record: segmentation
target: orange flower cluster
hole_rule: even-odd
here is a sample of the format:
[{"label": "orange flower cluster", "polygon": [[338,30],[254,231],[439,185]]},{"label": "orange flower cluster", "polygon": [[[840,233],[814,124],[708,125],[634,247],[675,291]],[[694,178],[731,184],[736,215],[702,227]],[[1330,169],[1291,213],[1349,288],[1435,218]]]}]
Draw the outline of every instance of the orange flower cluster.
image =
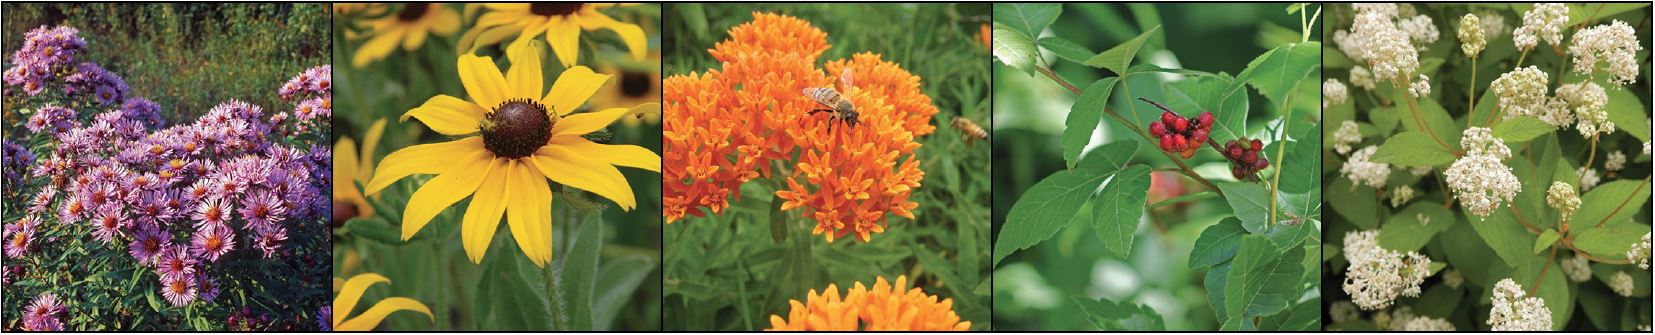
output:
[{"label": "orange flower cluster", "polygon": [[[936,131],[930,121],[938,111],[929,98],[920,91],[920,78],[875,54],[863,53],[846,60],[834,60],[817,69],[814,62],[828,47],[825,34],[801,19],[757,12],[754,21],[731,28],[730,37],[708,52],[722,64],[722,70],[668,77],[664,82],[666,157],[665,215],[669,223],[682,218],[720,212],[742,183],[761,176],[770,177],[772,166],[791,171],[784,189],[776,191],[782,211],[803,208],[805,217],[818,221],[814,233],[824,235],[828,241],[854,233],[862,242],[884,230],[888,214],[913,219],[918,204],[907,199],[924,178],[914,151],[921,146],[913,139]],[[859,125],[830,127],[830,113],[806,114],[819,105],[801,92],[808,87],[834,87],[860,112]],[[852,79],[848,87],[839,84],[839,74],[848,68]]]},{"label": "orange flower cluster", "polygon": [[927,294],[918,288],[908,288],[905,276],[899,276],[894,286],[889,284],[884,277],[879,277],[871,290],[859,282],[841,298],[836,286],[831,284],[820,295],[814,288],[810,291],[806,302],[802,304],[796,300],[789,301],[791,307],[787,319],[777,315],[770,316],[771,326],[768,331],[968,331],[972,322],[964,321],[953,311],[952,299],[943,299],[939,302],[936,296]]}]

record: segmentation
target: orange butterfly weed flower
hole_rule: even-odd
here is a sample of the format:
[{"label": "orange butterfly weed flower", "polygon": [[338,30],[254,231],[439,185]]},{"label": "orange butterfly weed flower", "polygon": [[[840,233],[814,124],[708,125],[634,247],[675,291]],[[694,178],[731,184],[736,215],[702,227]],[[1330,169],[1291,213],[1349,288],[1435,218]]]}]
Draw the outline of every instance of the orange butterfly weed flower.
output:
[{"label": "orange butterfly weed flower", "polygon": [[972,322],[961,320],[954,310],[951,298],[939,300],[936,296],[927,294],[918,288],[908,288],[905,276],[899,276],[893,286],[880,276],[871,290],[858,281],[842,298],[835,284],[831,284],[820,294],[812,288],[805,303],[790,299],[790,310],[786,318],[776,315],[770,316],[771,326],[768,331],[968,331]]},{"label": "orange butterfly weed flower", "polygon": [[[911,219],[918,204],[907,199],[924,178],[914,151],[921,146],[913,139],[936,131],[930,121],[938,110],[920,90],[920,78],[873,53],[858,54],[847,60],[834,60],[817,69],[815,60],[829,48],[825,33],[799,18],[756,12],[753,21],[730,28],[729,37],[708,52],[722,64],[722,71],[671,76],[664,82],[666,156],[665,215],[668,223],[690,216],[721,212],[743,182],[760,177],[770,177],[772,166],[792,167],[784,188],[775,193],[784,211],[803,208],[803,217],[817,221],[814,233],[824,235],[829,242],[852,233],[864,242],[884,230],[889,214]],[[819,105],[801,92],[808,87],[834,87],[856,107],[861,123],[853,127],[830,127],[830,113],[806,114]],[[848,68],[852,79],[849,86],[839,85],[839,74]]]}]

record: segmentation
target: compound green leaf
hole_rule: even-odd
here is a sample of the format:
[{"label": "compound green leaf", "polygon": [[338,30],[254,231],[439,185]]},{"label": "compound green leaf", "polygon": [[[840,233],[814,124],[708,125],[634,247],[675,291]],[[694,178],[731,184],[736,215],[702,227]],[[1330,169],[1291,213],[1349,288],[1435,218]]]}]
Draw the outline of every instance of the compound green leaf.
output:
[{"label": "compound green leaf", "polygon": [[1114,72],[1118,75],[1126,74],[1126,69],[1129,68],[1135,56],[1146,40],[1152,35],[1160,30],[1160,26],[1156,26],[1141,33],[1137,36],[1113,47],[1088,59],[1084,63],[1085,65],[1107,69]]},{"label": "compound green leaf", "polygon": [[1238,219],[1231,217],[1223,219],[1216,224],[1207,227],[1200,235],[1194,245],[1187,263],[1190,268],[1196,268],[1215,265],[1232,259],[1239,248],[1241,239],[1246,233]]},{"label": "compound green leaf", "polygon": [[1084,46],[1064,38],[1053,36],[1039,38],[1036,43],[1041,47],[1053,52],[1061,58],[1078,63],[1083,62],[1095,54]]},{"label": "compound green leaf", "polygon": [[1240,220],[1243,226],[1248,232],[1256,234],[1262,233],[1269,227],[1270,196],[1262,184],[1242,182],[1244,183],[1223,183],[1218,185],[1226,197],[1226,200],[1233,209],[1234,216]]},{"label": "compound green leaf", "polygon": [[1100,330],[1155,331],[1165,331],[1165,324],[1160,314],[1147,306],[1123,302],[1117,303],[1104,299],[1095,300],[1076,297],[1075,301],[1087,316],[1087,321]]},{"label": "compound green leaf", "polygon": [[[1011,31],[1021,34],[1027,39],[1037,36],[1056,20],[1062,11],[1061,5],[1054,3],[997,3],[993,5],[994,22],[1008,27]],[[996,31],[996,36],[1000,35]]]},{"label": "compound green leaf", "polygon": [[1093,226],[1095,231],[1107,250],[1118,258],[1125,259],[1130,255],[1134,236],[1145,208],[1145,203],[1150,183],[1149,167],[1141,164],[1129,167],[1116,173],[1095,198]]},{"label": "compound green leaf", "polygon": [[1129,164],[1139,147],[1139,141],[1119,141],[1097,147],[1085,154],[1076,165],[1075,169],[1090,169],[1108,173],[1116,172],[1123,169]]},{"label": "compound green leaf", "polygon": [[1085,146],[1090,142],[1094,130],[1098,127],[1114,86],[1118,82],[1118,78],[1110,77],[1098,80],[1087,86],[1072,106],[1070,112],[1066,117],[1065,128],[1061,136],[1064,157],[1069,167],[1075,167]]},{"label": "compound green leaf", "polygon": [[1047,177],[1025,191],[1011,209],[994,245],[994,264],[1016,251],[1027,248],[1051,238],[1069,221],[1103,181],[1114,174],[1087,169],[1059,171]]},{"label": "compound green leaf", "polygon": [[1249,235],[1244,237],[1231,269],[1225,291],[1225,311],[1230,318],[1241,317],[1268,316],[1282,311],[1299,296],[1300,277],[1303,270],[1302,259],[1304,255],[1304,248],[1290,248],[1286,254],[1277,253],[1275,247],[1264,237]]},{"label": "compound green leaf", "polygon": [[1036,67],[1038,57],[1038,50],[1033,41],[1025,35],[1015,32],[1011,29],[999,23],[994,23],[993,28],[993,35],[992,39],[993,45],[991,49],[994,57],[1009,66],[1023,71],[1032,75]]},{"label": "compound green leaf", "polygon": [[1247,77],[1247,82],[1275,106],[1284,106],[1289,96],[1300,81],[1310,78],[1320,79],[1321,57],[1321,42],[1294,43],[1278,47],[1252,60],[1245,71],[1243,77]]}]

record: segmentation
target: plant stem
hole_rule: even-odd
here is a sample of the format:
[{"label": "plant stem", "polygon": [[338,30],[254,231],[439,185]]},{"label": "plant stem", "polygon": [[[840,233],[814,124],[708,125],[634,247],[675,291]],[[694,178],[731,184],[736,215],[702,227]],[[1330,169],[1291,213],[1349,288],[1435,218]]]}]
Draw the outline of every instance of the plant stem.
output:
[{"label": "plant stem", "polygon": [[1584,179],[1584,173],[1586,169],[1590,169],[1595,159],[1595,149],[1599,139],[1599,134],[1594,134],[1592,139],[1590,142],[1590,149],[1588,152],[1588,157],[1586,163],[1582,165],[1583,169],[1577,175],[1577,187],[1580,186]]},{"label": "plant stem", "polygon": [[1650,177],[1646,177],[1636,190],[1620,203],[1621,204],[1607,216],[1595,225],[1595,227],[1602,227],[1612,217],[1625,207],[1632,198],[1634,196],[1645,187],[1650,184]]},{"label": "plant stem", "polygon": [[1526,55],[1533,49],[1528,49],[1530,50],[1524,50],[1520,57],[1518,61],[1514,66],[1514,70],[1517,68],[1521,68],[1523,63],[1526,58]]},{"label": "plant stem", "polygon": [[[1458,156],[1462,155],[1462,153],[1455,150],[1434,133],[1434,130],[1430,127],[1429,123],[1424,121],[1419,110],[1417,99],[1408,93],[1403,93],[1407,95],[1406,99],[1411,113],[1414,117],[1416,124],[1436,141],[1439,145]],[[1401,87],[1396,88],[1401,89]]]},{"label": "plant stem", "polygon": [[1547,260],[1542,269],[1538,274],[1536,279],[1530,289],[1529,295],[1534,296],[1537,292],[1544,277],[1544,275],[1549,269],[1552,262],[1555,258],[1557,251],[1557,247],[1553,246]]},{"label": "plant stem", "polygon": [[[1472,69],[1471,74],[1470,87],[1467,92],[1468,96],[1468,111],[1474,112],[1476,91],[1475,92],[1476,83],[1477,55],[1472,55],[1471,60],[1472,60],[1471,65]],[[1489,123],[1491,125],[1493,119],[1492,114]]]},{"label": "plant stem", "polygon": [[1278,206],[1277,202],[1281,172],[1285,164],[1284,159],[1287,136],[1290,122],[1293,112],[1292,107],[1287,107],[1295,95],[1289,95],[1282,107],[1287,110],[1281,124],[1280,134],[1276,142],[1278,145],[1278,153],[1273,174],[1272,181],[1266,185],[1269,189],[1270,203],[1270,221],[1267,222],[1267,226],[1277,223]]}]

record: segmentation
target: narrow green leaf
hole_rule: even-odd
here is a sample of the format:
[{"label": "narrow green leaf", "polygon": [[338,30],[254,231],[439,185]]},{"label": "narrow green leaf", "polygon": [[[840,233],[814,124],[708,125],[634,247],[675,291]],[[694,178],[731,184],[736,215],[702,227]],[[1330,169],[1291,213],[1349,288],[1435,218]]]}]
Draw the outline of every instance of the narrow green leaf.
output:
[{"label": "narrow green leaf", "polygon": [[571,328],[576,330],[593,329],[594,320],[592,310],[598,271],[598,261],[603,241],[603,223],[589,220],[581,225],[572,240],[573,244],[562,262],[560,287],[562,296],[569,306],[564,311],[571,319]]},{"label": "narrow green leaf", "polygon": [[1088,59],[1084,63],[1085,65],[1107,69],[1119,75],[1124,74],[1126,69],[1129,68],[1135,56],[1146,40],[1153,34],[1160,31],[1160,26],[1156,26],[1141,33],[1137,36],[1113,47]]},{"label": "narrow green leaf", "polygon": [[1190,255],[1187,266],[1191,269],[1215,265],[1232,259],[1239,248],[1242,236],[1246,233],[1239,220],[1232,217],[1227,217],[1215,224],[1206,228],[1196,240]]},{"label": "narrow green leaf", "polygon": [[1407,131],[1388,138],[1371,157],[1371,161],[1402,166],[1436,166],[1450,164],[1456,158],[1454,154],[1446,150],[1427,133],[1416,131]]},{"label": "narrow green leaf", "polygon": [[992,47],[992,52],[995,58],[1008,66],[1021,70],[1032,75],[1035,70],[1039,54],[1034,42],[1024,35],[1016,32],[996,22],[993,26]]},{"label": "narrow green leaf", "polygon": [[648,256],[633,254],[614,259],[602,265],[597,282],[597,290],[594,296],[594,317],[597,321],[593,330],[603,331],[613,329],[612,325],[615,318],[620,312],[631,300],[632,295],[638,290],[648,276],[655,268],[654,261]]},{"label": "narrow green leaf", "polygon": [[1309,78],[1320,79],[1321,57],[1321,43],[1313,42],[1295,43],[1278,47],[1256,58],[1250,62],[1244,73],[1251,73],[1247,82],[1275,106],[1285,106],[1288,96],[1300,82]]},{"label": "narrow green leaf", "polygon": [[1560,237],[1557,231],[1552,229],[1547,229],[1537,239],[1533,247],[1532,254],[1538,254],[1552,246]]},{"label": "narrow green leaf", "polygon": [[1573,245],[1579,250],[1600,258],[1615,260],[1626,259],[1626,252],[1633,244],[1641,242],[1644,235],[1650,233],[1650,226],[1641,224],[1624,224],[1615,226],[1607,226],[1600,228],[1588,228],[1575,235]]},{"label": "narrow green leaf", "polygon": [[1064,59],[1078,63],[1083,62],[1096,53],[1087,49],[1086,47],[1072,41],[1056,36],[1041,37],[1036,41],[1039,46],[1051,51],[1060,57]]},{"label": "narrow green leaf", "polygon": [[1297,14],[1297,12],[1303,9],[1306,4],[1304,3],[1294,3],[1287,6],[1286,10],[1289,15],[1293,14]]},{"label": "narrow green leaf", "polygon": [[1063,10],[1059,3],[997,3],[992,6],[994,23],[1003,24],[1013,31],[1024,35],[1025,39],[1037,36],[1056,20]]},{"label": "narrow green leaf", "polygon": [[1104,179],[1114,174],[1084,169],[1059,171],[1047,177],[1028,189],[1013,206],[994,243],[994,264],[1016,251],[1030,247],[1050,238],[1066,224],[1093,193]]},{"label": "narrow green leaf", "polygon": [[1630,222],[1630,218],[1639,211],[1650,198],[1650,190],[1648,182],[1640,180],[1618,180],[1599,185],[1581,196],[1582,204],[1571,218],[1571,222],[1574,227],[1596,226],[1601,223],[1605,227],[1623,224]]},{"label": "narrow green leaf", "polygon": [[1072,106],[1070,113],[1066,117],[1065,128],[1061,136],[1064,157],[1069,167],[1075,167],[1085,146],[1091,141],[1092,134],[1099,124],[1113,89],[1119,78],[1110,77],[1098,80],[1087,86]]},{"label": "narrow green leaf", "polygon": [[1270,196],[1263,185],[1255,183],[1223,183],[1218,185],[1226,196],[1226,200],[1232,208],[1235,217],[1241,221],[1242,225],[1248,232],[1256,234],[1263,233],[1269,226]]},{"label": "narrow green leaf", "polygon": [[1165,325],[1160,314],[1144,305],[1123,302],[1117,303],[1104,299],[1095,300],[1076,297],[1074,301],[1079,305],[1091,324],[1101,330],[1160,331],[1165,330]]},{"label": "narrow green leaf", "polygon": [[1301,262],[1304,255],[1304,248],[1290,248],[1286,254],[1277,253],[1275,247],[1264,237],[1249,235],[1244,237],[1228,277],[1228,283],[1225,292],[1225,310],[1230,318],[1241,317],[1268,316],[1282,311],[1299,296],[1299,278],[1304,270]]},{"label": "narrow green leaf", "polygon": [[1107,250],[1118,258],[1125,259],[1130,255],[1134,236],[1144,211],[1147,194],[1150,184],[1150,168],[1142,164],[1129,167],[1116,173],[1115,175],[1095,198],[1093,226],[1095,231]]},{"label": "narrow green leaf", "polygon": [[1502,121],[1492,129],[1492,135],[1508,144],[1512,144],[1530,141],[1536,137],[1556,130],[1553,126],[1532,116],[1518,116],[1513,118],[1509,118]]}]

